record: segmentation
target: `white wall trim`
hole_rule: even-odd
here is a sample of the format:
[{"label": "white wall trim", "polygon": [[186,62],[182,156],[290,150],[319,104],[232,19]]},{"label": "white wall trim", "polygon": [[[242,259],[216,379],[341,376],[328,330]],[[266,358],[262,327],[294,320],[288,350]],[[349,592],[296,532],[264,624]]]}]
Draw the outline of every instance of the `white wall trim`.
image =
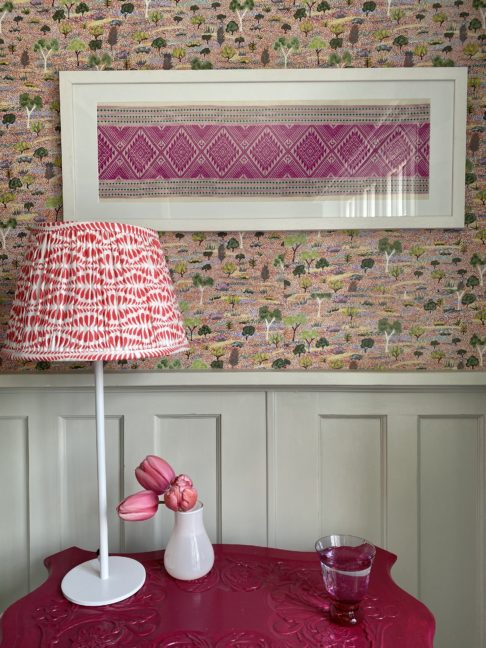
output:
[{"label": "white wall trim", "polygon": [[[207,371],[167,371],[159,372],[105,373],[105,388],[112,388],[176,388],[180,387],[217,388],[235,387],[264,388],[286,387],[297,388],[319,387],[328,388],[406,388],[486,388],[486,372],[458,372],[454,371],[444,372],[318,372],[230,371],[223,372]],[[93,387],[94,383],[93,375],[89,373],[29,374],[0,374],[0,389],[19,388],[68,388]]]}]

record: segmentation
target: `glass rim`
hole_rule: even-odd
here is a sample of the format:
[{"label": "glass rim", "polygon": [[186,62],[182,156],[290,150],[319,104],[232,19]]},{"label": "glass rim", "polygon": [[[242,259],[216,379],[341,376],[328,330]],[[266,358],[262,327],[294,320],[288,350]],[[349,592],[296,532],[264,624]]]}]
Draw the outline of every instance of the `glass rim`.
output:
[{"label": "glass rim", "polygon": [[[339,533],[334,533],[323,536],[317,539],[315,543],[315,549],[317,553],[328,547],[338,547],[342,546],[353,547],[359,547],[365,545],[374,557],[376,553],[376,546],[365,538],[351,534]],[[333,539],[347,539],[341,542],[334,542]],[[347,540],[355,541],[351,545]]]}]

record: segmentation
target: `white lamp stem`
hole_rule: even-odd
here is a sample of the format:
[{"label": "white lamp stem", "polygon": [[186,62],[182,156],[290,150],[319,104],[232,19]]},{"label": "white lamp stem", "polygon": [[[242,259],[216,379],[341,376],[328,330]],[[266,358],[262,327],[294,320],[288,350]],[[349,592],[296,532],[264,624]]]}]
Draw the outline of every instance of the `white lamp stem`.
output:
[{"label": "white lamp stem", "polygon": [[143,565],[134,559],[122,556],[108,556],[108,547],[107,502],[106,489],[106,464],[104,410],[103,361],[94,361],[96,405],[97,466],[98,478],[99,524],[99,558],[90,560],[79,565],[70,570],[64,577],[61,584],[61,588],[66,598],[76,604],[87,606],[102,606],[122,601],[136,593],[144,585],[146,574]]},{"label": "white lamp stem", "polygon": [[106,471],[105,431],[104,408],[104,393],[103,370],[103,360],[94,361],[95,387],[96,427],[97,451],[98,500],[99,504],[99,549],[100,575],[101,579],[107,579],[109,575],[108,546],[107,506]]}]

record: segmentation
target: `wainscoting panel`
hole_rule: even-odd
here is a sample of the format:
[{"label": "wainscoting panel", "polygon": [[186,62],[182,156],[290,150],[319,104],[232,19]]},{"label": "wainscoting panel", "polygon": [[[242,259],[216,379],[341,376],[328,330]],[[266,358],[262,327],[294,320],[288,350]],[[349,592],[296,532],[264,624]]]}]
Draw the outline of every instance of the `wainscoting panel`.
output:
[{"label": "wainscoting panel", "polygon": [[386,543],[385,533],[386,527],[386,421],[385,417],[363,416],[321,416],[319,441],[320,449],[320,467],[319,476],[321,487],[319,508],[321,520],[321,534],[327,535],[336,531],[360,535],[383,547]]},{"label": "wainscoting panel", "polygon": [[[106,415],[110,551],[133,551],[163,548],[173,525],[172,513],[163,507],[151,521],[121,524],[114,510],[118,500],[140,489],[133,470],[148,453],[167,458],[178,473],[188,473],[194,480],[205,507],[205,523],[213,542],[253,544],[312,551],[316,539],[325,533],[346,532],[364,536],[399,556],[392,575],[397,583],[430,606],[437,619],[437,648],[486,648],[483,620],[485,616],[485,460],[484,421],[486,405],[485,388],[411,386],[409,378],[402,386],[257,386],[256,381],[231,387],[198,385],[171,387],[154,384],[123,384],[123,377],[106,387]],[[66,384],[35,388],[0,387],[0,506],[9,512],[8,523],[0,526],[0,596],[3,607],[45,579],[44,557],[73,544],[96,550],[98,530],[95,464],[94,392],[76,376],[67,378]]]},{"label": "wainscoting panel", "polygon": [[29,589],[29,504],[28,481],[28,418],[18,416],[12,417],[0,416],[0,510],[2,514],[0,541],[0,610],[4,609],[9,603],[23,595]]},{"label": "wainscoting panel", "polygon": [[[274,415],[269,445],[269,457],[273,458],[269,497],[274,500],[275,513],[270,522],[270,537],[275,545],[282,548],[310,550],[318,537],[334,532],[348,533],[362,536],[381,546],[386,546],[387,522],[387,447],[386,416],[370,412],[365,403],[361,411],[352,403],[347,403],[345,409],[337,405],[335,396],[326,393],[274,393],[273,411]],[[292,529],[291,521],[295,511],[299,509],[300,525]],[[292,466],[292,480],[288,480],[288,466]]]},{"label": "wainscoting panel", "polygon": [[[156,417],[155,454],[169,457],[177,473],[183,472],[191,476],[198,489],[199,498],[204,503],[204,519],[206,530],[214,542],[222,542],[222,523],[221,500],[222,495],[221,472],[221,415],[195,415],[175,417],[161,416]],[[158,543],[166,546],[173,523],[173,514],[165,506],[155,520],[159,532]]]},{"label": "wainscoting panel", "polygon": [[[394,581],[425,602],[437,617],[437,648],[456,648],[461,645],[479,648],[484,647],[484,592],[485,580],[484,557],[484,411],[486,407],[484,396],[477,394],[371,392],[353,393],[298,392],[274,392],[270,395],[269,464],[269,540],[277,547],[310,550],[316,537],[333,532],[346,532],[365,537],[397,554],[398,560],[393,570]],[[292,525],[293,512],[299,512],[299,526]]]},{"label": "wainscoting panel", "polygon": [[[419,596],[430,607],[436,610],[438,631],[437,636],[438,645],[462,646],[479,646],[481,633],[480,621],[482,616],[479,604],[481,597],[482,536],[480,526],[483,515],[482,507],[484,500],[478,485],[484,482],[484,465],[482,460],[483,438],[483,418],[458,416],[420,417],[418,430],[419,484],[420,513],[419,518]],[[452,628],[447,622],[451,618],[457,619]]]},{"label": "wainscoting panel", "polygon": [[417,415],[413,413],[388,414],[387,419],[387,527],[386,532],[388,548],[399,557],[393,569],[393,577],[405,590],[418,597],[418,523],[419,507],[417,453]]},{"label": "wainscoting panel", "polygon": [[[125,424],[125,490],[127,494],[141,489],[134,476],[134,469],[147,454],[157,454],[167,459],[178,474],[187,473],[193,479],[205,508],[205,524],[212,541],[267,544],[265,394],[261,392],[183,392],[167,390],[162,392],[146,391],[137,394],[137,399],[129,402],[126,395],[109,390],[107,394],[107,411],[113,414],[123,411]],[[164,548],[173,525],[173,513],[162,506],[154,519],[145,522],[125,524],[125,549],[133,551]]]},{"label": "wainscoting panel", "polygon": [[[66,547],[75,545],[95,551],[99,546],[99,531],[97,507],[98,490],[97,485],[96,452],[96,426],[94,416],[64,416],[59,417],[60,490],[61,512],[60,520],[61,546]],[[123,417],[106,416],[105,421],[107,492],[107,509],[112,512],[122,497],[123,489]],[[122,524],[118,516],[109,515],[108,528],[111,552],[120,552],[122,544]]]}]

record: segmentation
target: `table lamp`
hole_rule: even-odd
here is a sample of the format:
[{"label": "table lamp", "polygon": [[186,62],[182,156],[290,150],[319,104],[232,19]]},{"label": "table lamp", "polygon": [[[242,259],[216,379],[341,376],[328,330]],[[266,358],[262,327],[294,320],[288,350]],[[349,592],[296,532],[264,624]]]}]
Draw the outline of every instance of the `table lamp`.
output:
[{"label": "table lamp", "polygon": [[156,232],[133,225],[107,222],[36,224],[32,229],[24,261],[20,269],[16,291],[11,311],[3,354],[14,359],[44,361],[93,361],[95,384],[99,525],[99,558],[84,563],[71,570],[62,580],[62,591],[66,598],[75,603],[87,606],[100,606],[124,600],[140,589],[145,580],[145,568],[138,562],[129,558],[108,555],[108,543],[104,411],[103,362],[161,356],[187,348],[187,342],[171,280]]}]

